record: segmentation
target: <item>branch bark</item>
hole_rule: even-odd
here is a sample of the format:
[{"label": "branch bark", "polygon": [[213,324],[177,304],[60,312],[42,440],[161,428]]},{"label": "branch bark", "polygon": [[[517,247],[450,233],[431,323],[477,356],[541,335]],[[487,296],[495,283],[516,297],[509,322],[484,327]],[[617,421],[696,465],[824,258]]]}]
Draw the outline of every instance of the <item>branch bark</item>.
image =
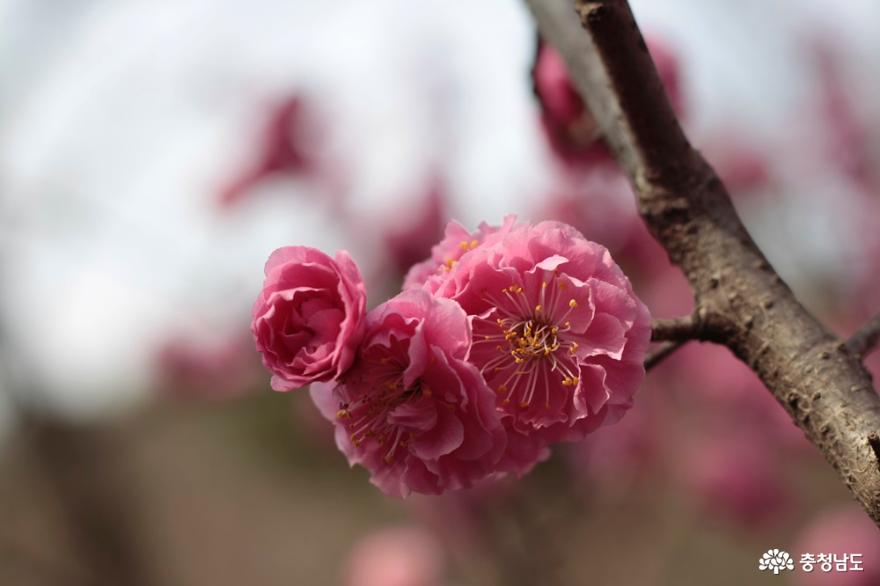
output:
[{"label": "branch bark", "polygon": [[844,342],[831,335],[799,302],[759,250],[737,216],[723,184],[702,156],[690,145],[673,112],[626,0],[527,0],[543,38],[561,52],[577,88],[588,105],[614,155],[625,170],[637,194],[640,214],[675,264],[681,267],[693,288],[705,338],[728,347],[758,374],[766,386],[824,455],[876,523],[880,524],[880,468],[869,438],[880,431],[880,399],[859,359]]}]

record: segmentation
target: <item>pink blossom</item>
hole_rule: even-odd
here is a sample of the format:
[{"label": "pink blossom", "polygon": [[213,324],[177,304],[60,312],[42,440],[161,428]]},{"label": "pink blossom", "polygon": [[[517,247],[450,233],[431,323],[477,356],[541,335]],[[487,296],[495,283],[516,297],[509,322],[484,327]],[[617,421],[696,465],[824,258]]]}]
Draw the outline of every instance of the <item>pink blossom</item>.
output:
[{"label": "pink blossom", "polygon": [[582,100],[570,80],[566,66],[560,54],[550,45],[540,41],[532,73],[535,93],[538,97],[543,108],[549,118],[565,126],[576,124],[582,116],[587,115],[586,123],[591,127],[591,132],[596,131],[592,118],[588,113]]},{"label": "pink blossom", "polygon": [[495,238],[501,237],[515,224],[515,216],[507,216],[500,227],[490,226],[484,222],[480,224],[477,231],[472,233],[455,220],[450,221],[446,227],[443,239],[431,248],[431,256],[427,259],[412,266],[404,278],[403,290],[422,287],[429,279],[433,282],[439,280],[451,270],[462,256],[467,252],[474,249],[491,236]]},{"label": "pink blossom", "polygon": [[282,247],[272,253],[266,264],[264,285],[253,307],[251,328],[264,364],[273,374],[271,385],[277,391],[289,391],[316,381],[325,381],[341,376],[353,362],[358,344],[362,336],[366,302],[365,287],[357,266],[346,251],[339,251],[334,260],[317,249],[301,246]]},{"label": "pink blossom", "polygon": [[541,123],[551,148],[563,161],[575,163],[585,163],[608,157],[605,149],[596,143],[599,133],[598,126],[574,87],[568,75],[566,66],[558,52],[551,46],[540,42],[532,72],[534,90],[542,109],[541,116]]},{"label": "pink blossom", "polygon": [[[800,567],[794,574],[797,584],[805,586],[874,586],[880,583],[880,536],[876,527],[862,508],[854,504],[849,504],[822,514],[805,530],[794,551],[800,554],[809,553],[815,556],[817,563],[811,572],[804,572]],[[861,571],[838,571],[833,566],[830,572],[823,572],[818,560],[819,554],[830,554],[842,560],[843,554],[861,554]],[[850,562],[845,562],[846,567],[850,567]],[[800,560],[799,556],[795,559],[796,563]]]},{"label": "pink blossom", "polygon": [[310,140],[307,131],[307,110],[302,95],[291,95],[270,110],[255,148],[254,159],[247,167],[237,174],[221,192],[219,199],[222,206],[234,205],[250,190],[269,176],[280,173],[301,174],[312,172],[316,166],[314,155],[305,146]]},{"label": "pink blossom", "polygon": [[508,448],[504,468],[523,473],[545,454],[547,442],[580,439],[603,423],[616,421],[632,404],[633,395],[644,378],[643,362],[650,335],[650,317],[645,305],[634,295],[631,284],[603,246],[587,240],[569,225],[553,222],[514,225],[511,218],[502,230],[495,232],[481,245],[464,253],[448,274],[429,280],[424,286],[438,295],[456,300],[472,319],[474,341],[470,357],[497,396],[497,404],[508,432]]},{"label": "pink blossom", "polygon": [[[603,143],[598,141],[600,133],[595,120],[581,99],[570,78],[563,59],[554,48],[540,41],[532,73],[533,88],[542,108],[541,122],[553,152],[564,162],[576,164],[588,164],[610,158]],[[654,39],[649,39],[648,46],[671,104],[676,111],[683,111],[683,99],[678,62],[675,56],[665,45]]]},{"label": "pink blossom", "polygon": [[346,566],[344,582],[345,586],[442,586],[443,582],[444,566],[443,553],[439,544],[434,537],[423,529],[402,526],[385,528],[370,534],[358,542],[350,553]]},{"label": "pink blossom", "polygon": [[352,464],[361,464],[371,472],[371,481],[388,495],[405,496],[412,491],[433,494],[469,486],[493,473],[505,447],[506,437],[495,409],[495,399],[477,368],[465,360],[471,344],[471,329],[466,315],[455,302],[432,296],[424,290],[414,289],[402,293],[371,311],[367,317],[366,331],[355,365],[337,384],[312,385],[312,396],[324,415],[336,425],[337,444]]}]

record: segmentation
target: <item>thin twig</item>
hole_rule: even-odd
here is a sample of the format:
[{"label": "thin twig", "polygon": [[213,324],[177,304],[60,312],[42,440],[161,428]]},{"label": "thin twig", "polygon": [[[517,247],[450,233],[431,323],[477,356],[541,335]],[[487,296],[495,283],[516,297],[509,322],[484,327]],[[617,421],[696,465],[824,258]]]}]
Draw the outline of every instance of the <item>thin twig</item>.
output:
[{"label": "thin twig", "polygon": [[644,367],[646,371],[650,370],[656,366],[684,345],[689,340],[685,339],[677,340],[665,342],[649,353],[645,360]]},{"label": "thin twig", "polygon": [[667,319],[655,319],[652,323],[652,341],[673,341],[682,343],[689,340],[695,339],[699,339],[701,334],[698,321],[692,316]]},{"label": "thin twig", "polygon": [[696,311],[691,315],[677,318],[661,319],[652,320],[652,341],[659,341],[666,342],[657,347],[645,358],[645,371],[649,370],[656,366],[682,346],[689,341],[705,339],[705,329]]},{"label": "thin twig", "polygon": [[880,313],[878,313],[855,332],[847,342],[847,346],[852,353],[857,356],[862,358],[869,354],[876,349],[880,340]]}]

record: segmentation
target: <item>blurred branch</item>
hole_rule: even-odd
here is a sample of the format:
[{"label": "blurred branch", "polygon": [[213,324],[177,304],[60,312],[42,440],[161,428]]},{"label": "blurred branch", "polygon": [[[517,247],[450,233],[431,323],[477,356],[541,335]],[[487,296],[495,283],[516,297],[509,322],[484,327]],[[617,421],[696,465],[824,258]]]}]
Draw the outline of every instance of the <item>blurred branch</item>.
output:
[{"label": "blurred branch", "polygon": [[852,353],[861,358],[875,350],[880,339],[880,313],[878,313],[855,332],[847,342],[847,346]]},{"label": "blurred branch", "polygon": [[22,427],[26,443],[54,491],[54,495],[64,515],[70,538],[93,576],[95,585],[111,585],[142,586],[148,583],[145,565],[141,563],[139,544],[136,537],[139,533],[132,523],[133,513],[137,511],[137,503],[132,499],[126,477],[122,475],[118,463],[125,458],[120,453],[120,444],[107,430],[73,425],[35,413],[28,409],[22,409]]},{"label": "blurred branch", "polygon": [[673,112],[626,0],[525,0],[536,18],[541,35],[562,54],[575,84],[588,105],[614,155],[626,171],[636,191],[640,212],[653,234],[685,274],[693,288],[706,339],[727,346],[755,372],[836,470],[876,523],[880,523],[880,467],[867,438],[880,429],[880,401],[864,368],[846,344],[829,333],[797,300],[757,247],[735,212],[724,185],[702,156],[691,147]]}]

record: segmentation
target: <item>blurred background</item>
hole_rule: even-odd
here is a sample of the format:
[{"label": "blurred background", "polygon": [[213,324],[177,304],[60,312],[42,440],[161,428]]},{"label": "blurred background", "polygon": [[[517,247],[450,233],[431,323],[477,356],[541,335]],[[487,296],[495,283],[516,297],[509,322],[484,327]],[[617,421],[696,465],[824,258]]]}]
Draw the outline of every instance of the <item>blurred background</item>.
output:
[{"label": "blurred background", "polygon": [[[691,343],[651,372],[630,414],[582,444],[560,447],[528,477],[437,497],[391,500],[369,485],[365,471],[349,468],[305,392],[273,393],[249,335],[250,307],[262,283],[262,264],[274,248],[295,243],[351,252],[365,274],[371,306],[395,293],[408,266],[426,257],[451,217],[470,227],[516,212],[523,220],[563,219],[610,249],[656,317],[678,316],[693,308],[688,286],[641,224],[628,183],[591,133],[561,127],[535,91],[536,31],[522,2],[509,0],[451,3],[438,0],[79,0],[0,0],[0,584],[433,586],[571,584],[880,584],[880,537],[830,469],[749,370],[720,348]],[[841,336],[880,308],[880,5],[873,0],[849,0],[830,6],[817,0],[632,0],[631,4],[688,134],[723,176],[750,231],[801,300]],[[760,573],[757,559],[772,546],[793,553],[863,553],[865,572]]]}]

